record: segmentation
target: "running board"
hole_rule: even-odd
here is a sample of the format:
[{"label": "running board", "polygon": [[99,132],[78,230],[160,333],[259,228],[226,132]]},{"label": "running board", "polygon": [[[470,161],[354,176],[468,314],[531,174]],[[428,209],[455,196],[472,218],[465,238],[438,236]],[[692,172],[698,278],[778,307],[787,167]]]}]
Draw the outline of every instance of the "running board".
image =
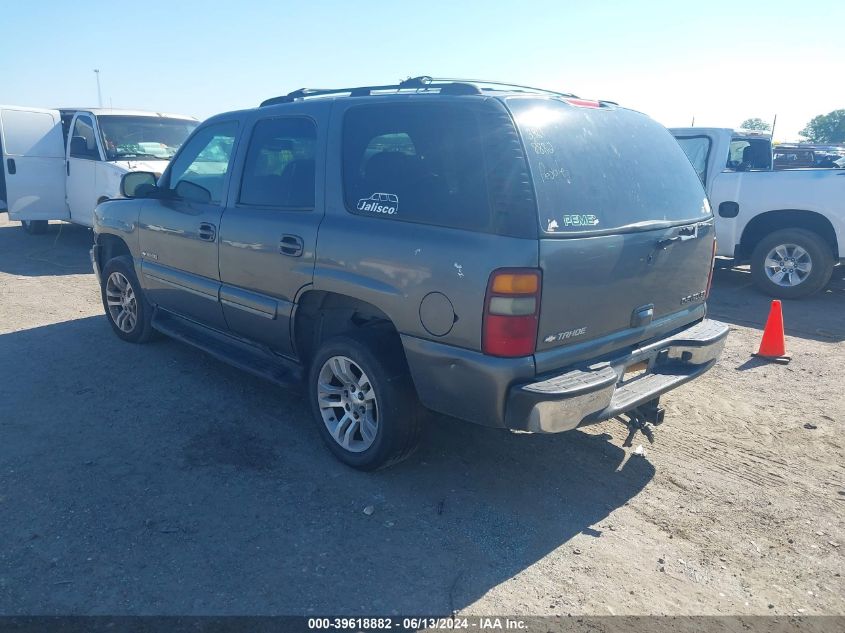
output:
[{"label": "running board", "polygon": [[196,347],[213,357],[254,375],[284,387],[300,387],[303,377],[303,370],[300,364],[242,340],[178,316],[161,309],[156,309],[152,319],[152,327],[167,336]]}]

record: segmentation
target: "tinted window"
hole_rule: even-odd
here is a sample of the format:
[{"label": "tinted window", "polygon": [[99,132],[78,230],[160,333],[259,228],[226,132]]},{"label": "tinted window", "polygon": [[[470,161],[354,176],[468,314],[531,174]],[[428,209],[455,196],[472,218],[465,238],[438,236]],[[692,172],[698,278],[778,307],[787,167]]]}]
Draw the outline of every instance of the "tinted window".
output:
[{"label": "tinted window", "polygon": [[541,228],[548,233],[565,233],[619,229],[646,222],[677,222],[707,218],[710,212],[701,184],[679,144],[667,130],[646,116],[636,112],[616,107],[589,108],[573,106],[557,99],[510,99],[508,102],[523,136],[537,194]]},{"label": "tinted window", "polygon": [[180,182],[187,182],[203,188],[209,192],[211,201],[217,203],[221,202],[225,180],[230,164],[237,128],[237,122],[233,121],[209,125],[196,133],[183,147],[171,164],[169,183],[170,189],[176,189]]},{"label": "tinted window", "polygon": [[256,122],[247,153],[241,187],[239,202],[246,205],[267,206],[300,209],[310,209],[314,207],[315,187],[316,126],[309,118],[272,118]]},{"label": "tinted window", "polygon": [[478,117],[471,109],[456,105],[384,104],[351,108],[346,114],[343,131],[343,171],[345,200],[348,210],[357,214],[466,229],[491,230],[491,215],[485,171],[485,161]]},{"label": "tinted window", "polygon": [[705,136],[688,136],[686,137],[677,137],[678,142],[684,151],[698,175],[701,182],[706,184],[706,178],[707,164],[709,157],[711,142],[709,138]]},{"label": "tinted window", "polygon": [[71,140],[70,153],[70,157],[99,160],[99,151],[97,147],[96,136],[92,119],[87,116],[79,116],[74,123]]}]

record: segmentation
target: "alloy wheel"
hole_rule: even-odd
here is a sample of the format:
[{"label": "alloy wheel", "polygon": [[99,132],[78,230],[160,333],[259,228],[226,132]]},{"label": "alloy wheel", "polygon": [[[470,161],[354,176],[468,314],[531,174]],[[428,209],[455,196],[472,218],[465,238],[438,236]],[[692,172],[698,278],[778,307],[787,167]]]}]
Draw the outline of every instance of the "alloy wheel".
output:
[{"label": "alloy wheel", "polygon": [[320,412],[324,423],[335,442],[344,449],[351,452],[360,453],[371,447],[376,438],[379,422],[378,401],[370,379],[359,365],[346,356],[333,356],[325,361],[318,375],[317,395]]},{"label": "alloy wheel", "polygon": [[764,268],[768,279],[779,286],[788,287],[794,287],[804,282],[810,275],[813,267],[812,260],[808,252],[802,247],[795,244],[788,243],[778,245],[771,249],[764,259]]},{"label": "alloy wheel", "polygon": [[126,276],[120,272],[114,271],[108,278],[106,286],[106,299],[110,317],[116,326],[123,332],[128,334],[133,331],[137,323],[137,299],[131,284]]}]

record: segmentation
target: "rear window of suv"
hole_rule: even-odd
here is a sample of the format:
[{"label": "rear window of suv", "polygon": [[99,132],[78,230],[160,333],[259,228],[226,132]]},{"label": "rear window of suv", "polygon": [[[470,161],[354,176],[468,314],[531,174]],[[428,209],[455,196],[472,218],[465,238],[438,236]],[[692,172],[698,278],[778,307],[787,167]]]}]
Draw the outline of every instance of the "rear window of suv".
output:
[{"label": "rear window of suv", "polygon": [[540,228],[547,234],[566,234],[590,232],[610,232],[681,223],[709,217],[710,211],[700,180],[680,146],[668,131],[645,115],[617,107],[594,108],[573,106],[557,99],[512,98],[507,100],[521,133],[532,172],[540,218]]},{"label": "rear window of suv", "polygon": [[343,141],[343,167],[345,199],[348,210],[357,214],[467,229],[488,226],[490,217],[479,128],[473,113],[467,109],[446,105],[387,104],[351,108],[345,117]]},{"label": "rear window of suv", "polygon": [[356,106],[349,109],[344,118],[342,159],[345,203],[351,213],[373,217],[524,237],[536,236],[536,212],[525,160],[519,148],[519,139],[509,114],[502,106],[478,101],[474,104],[444,103],[384,103]]}]

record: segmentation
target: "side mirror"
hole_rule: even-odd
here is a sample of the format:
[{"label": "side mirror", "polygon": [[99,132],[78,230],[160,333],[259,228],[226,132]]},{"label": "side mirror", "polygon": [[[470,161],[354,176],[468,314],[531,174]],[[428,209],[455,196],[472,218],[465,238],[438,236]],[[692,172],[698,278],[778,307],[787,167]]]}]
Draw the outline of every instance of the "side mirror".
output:
[{"label": "side mirror", "polygon": [[136,171],[127,173],[122,176],[120,184],[120,192],[122,196],[128,198],[145,197],[149,196],[150,191],[156,188],[156,176],[151,172]]},{"label": "side mirror", "polygon": [[204,203],[210,203],[212,198],[211,192],[205,188],[192,182],[183,180],[178,183],[174,191],[177,197],[193,202]]}]

